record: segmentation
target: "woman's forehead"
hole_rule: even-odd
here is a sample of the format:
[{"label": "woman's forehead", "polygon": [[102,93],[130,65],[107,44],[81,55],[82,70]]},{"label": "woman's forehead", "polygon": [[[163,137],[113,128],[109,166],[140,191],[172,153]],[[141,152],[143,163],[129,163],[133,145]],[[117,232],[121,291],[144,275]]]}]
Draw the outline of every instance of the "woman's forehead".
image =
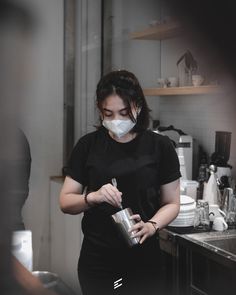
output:
[{"label": "woman's forehead", "polygon": [[[127,106],[119,95],[115,94],[109,96],[103,101],[102,106],[102,108],[104,109],[114,110],[118,110],[126,108]],[[133,104],[131,102],[131,108]]]}]

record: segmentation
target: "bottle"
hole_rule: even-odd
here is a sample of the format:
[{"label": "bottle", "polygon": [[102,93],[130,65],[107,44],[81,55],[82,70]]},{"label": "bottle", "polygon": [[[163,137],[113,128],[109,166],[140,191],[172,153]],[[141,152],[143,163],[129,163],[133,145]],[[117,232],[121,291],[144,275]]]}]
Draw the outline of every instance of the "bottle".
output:
[{"label": "bottle", "polygon": [[220,205],[219,203],[220,195],[219,189],[217,183],[216,175],[215,174],[216,170],[216,166],[212,165],[209,166],[210,176],[205,188],[204,195],[204,200],[207,201],[208,201],[209,205],[217,204]]},{"label": "bottle", "polygon": [[199,186],[197,190],[197,199],[201,199],[203,198],[204,188],[205,184],[208,179],[209,175],[208,171],[207,158],[206,154],[204,152],[200,161],[200,164],[199,168],[197,181],[199,182]]}]

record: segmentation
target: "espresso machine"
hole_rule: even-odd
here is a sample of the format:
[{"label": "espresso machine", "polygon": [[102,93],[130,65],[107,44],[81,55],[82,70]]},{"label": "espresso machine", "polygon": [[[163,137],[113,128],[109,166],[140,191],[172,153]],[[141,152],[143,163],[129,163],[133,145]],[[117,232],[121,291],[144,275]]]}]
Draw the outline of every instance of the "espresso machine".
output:
[{"label": "espresso machine", "polygon": [[231,178],[231,171],[232,167],[228,162],[230,156],[231,136],[231,132],[221,131],[216,131],[215,136],[215,151],[211,156],[211,164],[215,165],[217,168],[216,173],[218,178],[220,179],[223,177]]},{"label": "espresso machine", "polygon": [[181,130],[176,128],[172,125],[166,127],[162,126],[157,126],[153,131],[160,134],[167,135],[171,140],[174,146],[179,159],[181,176],[182,174],[181,180],[192,180],[193,164],[193,139],[191,135],[188,135]]}]

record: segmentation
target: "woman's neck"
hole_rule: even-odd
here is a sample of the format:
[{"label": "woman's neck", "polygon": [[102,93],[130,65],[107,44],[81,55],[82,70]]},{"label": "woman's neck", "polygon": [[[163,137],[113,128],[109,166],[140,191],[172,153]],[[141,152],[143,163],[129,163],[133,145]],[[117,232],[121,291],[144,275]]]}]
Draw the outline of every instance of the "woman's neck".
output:
[{"label": "woman's neck", "polygon": [[125,135],[119,138],[109,131],[109,135],[116,141],[122,143],[126,143],[134,139],[137,135],[137,133],[128,133]]}]

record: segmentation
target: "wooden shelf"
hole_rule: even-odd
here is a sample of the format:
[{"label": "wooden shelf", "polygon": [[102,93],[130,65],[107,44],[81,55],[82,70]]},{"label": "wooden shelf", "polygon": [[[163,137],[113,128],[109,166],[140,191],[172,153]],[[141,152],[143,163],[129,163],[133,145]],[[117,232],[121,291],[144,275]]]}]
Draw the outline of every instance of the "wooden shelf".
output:
[{"label": "wooden shelf", "polygon": [[141,31],[134,32],[130,34],[130,38],[132,39],[143,40],[158,40],[171,38],[180,35],[182,31],[183,33],[183,29],[181,26],[178,22],[172,22],[168,23],[162,24],[156,26],[147,28]]},{"label": "wooden shelf", "polygon": [[222,92],[222,90],[219,86],[215,85],[203,85],[205,86],[201,86],[193,87],[195,86],[177,87],[157,88],[148,88],[144,89],[144,94],[147,96],[162,96],[181,95],[192,95],[211,94],[218,93]]}]

